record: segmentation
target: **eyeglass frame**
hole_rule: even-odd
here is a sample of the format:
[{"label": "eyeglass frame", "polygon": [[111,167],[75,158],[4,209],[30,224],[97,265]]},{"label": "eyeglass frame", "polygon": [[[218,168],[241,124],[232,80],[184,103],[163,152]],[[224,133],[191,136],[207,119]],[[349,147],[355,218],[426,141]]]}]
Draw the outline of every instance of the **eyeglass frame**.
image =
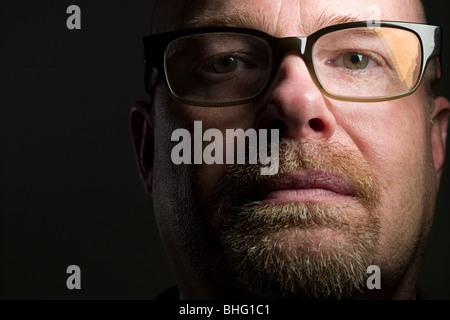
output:
[{"label": "eyeglass frame", "polygon": [[[419,87],[424,77],[425,71],[432,59],[437,58],[436,71],[436,78],[439,79],[442,62],[441,51],[442,36],[440,27],[426,24],[394,21],[375,21],[359,21],[329,26],[321,29],[306,37],[287,37],[279,38],[262,31],[250,28],[230,27],[202,27],[185,29],[150,35],[143,38],[144,47],[145,89],[150,95],[150,70],[153,66],[161,75],[172,97],[177,101],[183,104],[202,107],[225,107],[245,104],[255,101],[270,88],[284,58],[290,52],[297,53],[304,62],[313,81],[322,94],[336,100],[352,102],[382,102],[401,98],[413,94]],[[372,28],[379,27],[387,27],[405,30],[414,33],[418,38],[421,45],[421,72],[414,86],[405,93],[383,97],[348,97],[332,94],[325,89],[317,76],[312,57],[314,45],[324,35],[337,31],[362,27]],[[230,33],[245,34],[257,37],[265,41],[271,49],[272,57],[271,68],[267,82],[260,92],[250,98],[226,102],[205,102],[186,99],[178,96],[171,90],[165,70],[165,54],[168,47],[172,42],[180,38],[209,33]]]}]

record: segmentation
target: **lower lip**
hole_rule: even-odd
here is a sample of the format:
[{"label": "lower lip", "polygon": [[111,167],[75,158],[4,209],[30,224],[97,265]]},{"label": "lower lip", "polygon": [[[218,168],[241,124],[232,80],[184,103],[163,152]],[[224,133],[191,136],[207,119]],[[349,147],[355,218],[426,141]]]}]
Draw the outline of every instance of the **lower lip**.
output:
[{"label": "lower lip", "polygon": [[334,201],[347,199],[351,196],[348,195],[340,194],[327,189],[315,188],[309,189],[287,189],[272,191],[265,193],[259,199],[265,203],[275,203],[298,202],[313,202]]}]

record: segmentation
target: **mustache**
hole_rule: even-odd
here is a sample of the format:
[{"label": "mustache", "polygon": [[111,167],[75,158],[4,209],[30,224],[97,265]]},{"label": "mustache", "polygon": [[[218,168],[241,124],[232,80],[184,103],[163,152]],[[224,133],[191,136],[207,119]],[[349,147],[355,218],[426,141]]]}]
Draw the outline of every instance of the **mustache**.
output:
[{"label": "mustache", "polygon": [[367,210],[373,211],[380,201],[379,183],[368,162],[363,158],[361,154],[337,142],[321,141],[313,141],[300,143],[286,139],[281,139],[279,146],[279,166],[277,175],[269,176],[260,174],[261,168],[267,166],[260,164],[249,164],[247,156],[245,164],[234,164],[229,166],[223,179],[216,192],[216,202],[219,212],[226,212],[243,206],[250,201],[251,190],[267,181],[287,174],[309,170],[342,177],[350,184],[353,190],[353,195]]},{"label": "mustache", "polygon": [[[379,218],[375,209],[379,205],[380,192],[376,176],[368,163],[361,154],[337,143],[325,142],[313,142],[297,143],[291,140],[281,140],[279,146],[279,172],[274,176],[261,175],[260,165],[230,165],[227,169],[227,173],[217,191],[217,202],[219,214],[224,218],[221,233],[221,243],[227,259],[234,268],[238,280],[245,284],[260,296],[272,298],[289,298],[297,295],[314,298],[343,297],[349,296],[363,285],[367,267],[374,259],[380,232]],[[358,200],[334,203],[314,201],[271,203],[252,199],[252,190],[271,190],[274,181],[288,181],[293,175],[296,180],[293,186],[326,186]],[[342,235],[344,240],[332,237],[323,241],[317,239],[312,230],[324,228],[333,231],[333,235]],[[330,183],[342,184],[334,187]],[[313,182],[307,180],[313,176]],[[314,180],[317,176],[319,181]]]}]

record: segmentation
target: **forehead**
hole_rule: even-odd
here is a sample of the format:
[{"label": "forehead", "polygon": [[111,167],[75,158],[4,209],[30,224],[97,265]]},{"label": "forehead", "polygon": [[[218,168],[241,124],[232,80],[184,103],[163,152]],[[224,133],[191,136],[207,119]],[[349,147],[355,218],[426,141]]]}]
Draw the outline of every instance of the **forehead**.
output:
[{"label": "forehead", "polygon": [[330,25],[354,21],[373,20],[383,20],[417,22],[423,22],[423,14],[419,0],[332,0],[157,0],[154,13],[153,32],[158,33],[179,29],[203,26],[234,26],[256,28],[276,36],[306,36],[321,28]]}]

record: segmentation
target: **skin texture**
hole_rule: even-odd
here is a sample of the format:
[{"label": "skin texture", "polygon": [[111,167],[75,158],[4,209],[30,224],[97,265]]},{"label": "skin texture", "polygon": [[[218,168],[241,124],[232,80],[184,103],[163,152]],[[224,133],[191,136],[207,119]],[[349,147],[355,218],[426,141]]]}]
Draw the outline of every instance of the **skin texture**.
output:
[{"label": "skin texture", "polygon": [[[183,127],[193,132],[193,121],[201,120],[204,129],[217,128],[223,132],[227,129],[280,128],[280,138],[300,143],[336,143],[345,147],[364,161],[378,180],[380,195],[376,213],[380,223],[380,234],[373,263],[381,268],[382,290],[367,291],[353,298],[414,299],[417,276],[433,219],[435,200],[443,168],[450,103],[444,98],[429,99],[428,83],[424,81],[418,91],[410,96],[393,101],[373,103],[353,103],[333,100],[323,96],[313,83],[303,61],[293,54],[289,54],[284,60],[269,91],[255,103],[228,108],[204,108],[182,105],[172,100],[156,71],[152,74],[152,103],[137,102],[131,110],[131,122],[138,164],[145,188],[152,197],[158,225],[167,255],[179,285],[181,298],[190,299],[206,299],[253,296],[235,277],[222,252],[218,241],[224,218],[217,209],[214,196],[227,170],[226,165],[174,165],[170,159],[172,131]],[[237,13],[244,18],[238,25],[262,30],[277,37],[309,35],[328,22],[325,17],[350,16],[357,20],[377,19],[398,21],[423,22],[422,6],[416,1],[358,1],[357,7],[354,1],[289,0],[285,1],[261,0],[230,0],[178,1],[158,1],[153,28],[155,33],[163,32],[201,24],[208,18],[208,24],[226,23],[224,17]]]}]

